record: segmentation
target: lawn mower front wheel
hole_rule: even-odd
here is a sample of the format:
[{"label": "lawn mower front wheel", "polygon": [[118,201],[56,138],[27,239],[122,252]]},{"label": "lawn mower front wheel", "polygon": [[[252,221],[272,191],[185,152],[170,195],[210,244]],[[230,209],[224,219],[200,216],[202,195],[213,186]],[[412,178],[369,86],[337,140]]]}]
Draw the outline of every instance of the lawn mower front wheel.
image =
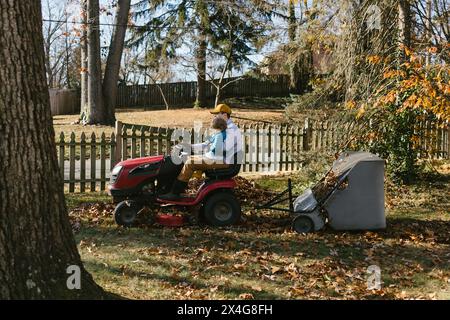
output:
[{"label": "lawn mower front wheel", "polygon": [[138,213],[144,207],[135,201],[131,200],[124,200],[117,205],[114,211],[115,222],[119,225],[126,227],[130,227],[134,225],[136,221]]}]

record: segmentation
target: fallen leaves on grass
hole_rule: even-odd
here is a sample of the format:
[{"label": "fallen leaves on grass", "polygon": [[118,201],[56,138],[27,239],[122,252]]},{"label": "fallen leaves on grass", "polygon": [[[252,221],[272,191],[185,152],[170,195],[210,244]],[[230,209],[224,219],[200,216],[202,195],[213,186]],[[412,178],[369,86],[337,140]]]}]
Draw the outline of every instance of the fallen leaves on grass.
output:
[{"label": "fallen leaves on grass", "polygon": [[[316,234],[298,235],[290,230],[290,215],[272,211],[247,209],[254,204],[268,200],[270,194],[244,178],[236,177],[238,186],[235,191],[244,206],[244,221],[237,227],[221,229],[192,227],[188,226],[173,230],[159,230],[159,235],[167,241],[135,250],[135,255],[117,269],[124,278],[147,273],[136,271],[150,258],[156,261],[171,261],[161,286],[174,293],[173,299],[204,299],[214,297],[228,297],[244,299],[266,298],[268,293],[277,298],[342,299],[434,299],[440,296],[435,292],[419,292],[422,279],[431,279],[443,287],[448,288],[450,276],[448,265],[450,261],[450,225],[448,221],[411,219],[388,219],[386,231],[337,232],[327,229]],[[103,203],[82,204],[69,213],[74,232],[86,225],[114,224],[112,214],[115,205]],[[367,286],[369,265],[378,265],[381,269],[381,289],[369,290]],[[83,253],[98,254],[101,248],[90,241],[79,242]],[[200,180],[191,182],[191,188],[199,187]],[[243,279],[251,279],[245,285],[236,285]],[[282,292],[277,297],[273,288]],[[120,251],[130,250],[124,247]],[[203,287],[197,283],[204,283]]]},{"label": "fallen leaves on grass", "polygon": [[245,300],[250,300],[254,299],[254,298],[253,294],[249,293],[243,293],[239,295],[239,298]]},{"label": "fallen leaves on grass", "polygon": [[79,232],[80,229],[83,223],[86,223],[92,225],[99,225],[112,222],[112,214],[115,207],[112,203],[98,202],[96,203],[85,203],[75,208],[69,212],[69,219],[74,233]]}]

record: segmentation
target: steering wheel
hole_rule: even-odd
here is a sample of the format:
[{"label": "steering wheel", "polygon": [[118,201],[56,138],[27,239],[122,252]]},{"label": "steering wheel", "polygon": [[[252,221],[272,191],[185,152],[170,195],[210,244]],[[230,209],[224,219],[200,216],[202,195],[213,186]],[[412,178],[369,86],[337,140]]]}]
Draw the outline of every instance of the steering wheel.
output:
[{"label": "steering wheel", "polygon": [[174,163],[178,164],[182,162],[184,163],[186,160],[189,154],[189,153],[185,151],[188,146],[186,143],[180,143],[173,146],[171,152],[171,158]]}]

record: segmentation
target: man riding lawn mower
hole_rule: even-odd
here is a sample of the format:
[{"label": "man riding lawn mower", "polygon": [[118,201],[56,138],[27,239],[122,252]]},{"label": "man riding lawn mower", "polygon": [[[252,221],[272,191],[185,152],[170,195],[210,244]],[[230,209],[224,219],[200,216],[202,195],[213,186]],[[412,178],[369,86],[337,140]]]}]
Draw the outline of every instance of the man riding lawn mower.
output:
[{"label": "man riding lawn mower", "polygon": [[[220,104],[210,113],[217,114],[212,123],[212,128],[219,131],[207,141],[203,143],[190,145],[191,144],[182,144],[186,150],[193,149],[194,153],[198,150],[202,152],[208,147],[209,151],[201,155],[188,156],[185,162],[181,172],[175,181],[170,192],[159,197],[160,199],[169,200],[176,200],[180,198],[180,194],[184,191],[195,170],[204,171],[216,169],[224,169],[229,168],[230,164],[234,163],[234,154],[242,149],[242,139],[238,127],[230,120],[231,108],[224,104]],[[232,157],[227,157],[228,153]]]},{"label": "man riding lawn mower", "polygon": [[[242,159],[242,138],[239,128],[230,120],[231,108],[224,104],[219,104],[211,113],[215,115],[211,126],[219,131],[205,142],[197,144],[182,143],[174,147],[170,156],[156,156],[125,160],[117,164],[111,172],[111,184],[107,187],[115,202],[119,202],[115,210],[115,220],[119,225],[132,226],[136,221],[137,215],[147,207],[153,212],[163,208],[174,206],[193,209],[194,215],[190,218],[195,220],[203,218],[207,223],[217,226],[229,225],[239,221],[241,210],[239,202],[232,192],[237,183],[231,178],[239,173]],[[195,197],[185,197],[181,196],[194,172],[199,170],[205,173],[206,179],[199,189]],[[163,224],[173,225],[183,223],[175,217],[164,215],[155,215],[154,219]]]}]

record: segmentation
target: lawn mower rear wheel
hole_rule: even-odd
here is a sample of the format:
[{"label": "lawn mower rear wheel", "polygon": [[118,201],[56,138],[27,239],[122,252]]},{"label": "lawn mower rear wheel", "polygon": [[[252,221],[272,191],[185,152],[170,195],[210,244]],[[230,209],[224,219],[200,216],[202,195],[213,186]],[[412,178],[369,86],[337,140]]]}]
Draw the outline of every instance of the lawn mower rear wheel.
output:
[{"label": "lawn mower rear wheel", "polygon": [[236,223],[240,220],[241,214],[241,208],[239,202],[234,194],[230,192],[218,192],[209,197],[206,201],[204,207],[204,217],[207,223],[213,226],[224,226],[231,225]]}]

